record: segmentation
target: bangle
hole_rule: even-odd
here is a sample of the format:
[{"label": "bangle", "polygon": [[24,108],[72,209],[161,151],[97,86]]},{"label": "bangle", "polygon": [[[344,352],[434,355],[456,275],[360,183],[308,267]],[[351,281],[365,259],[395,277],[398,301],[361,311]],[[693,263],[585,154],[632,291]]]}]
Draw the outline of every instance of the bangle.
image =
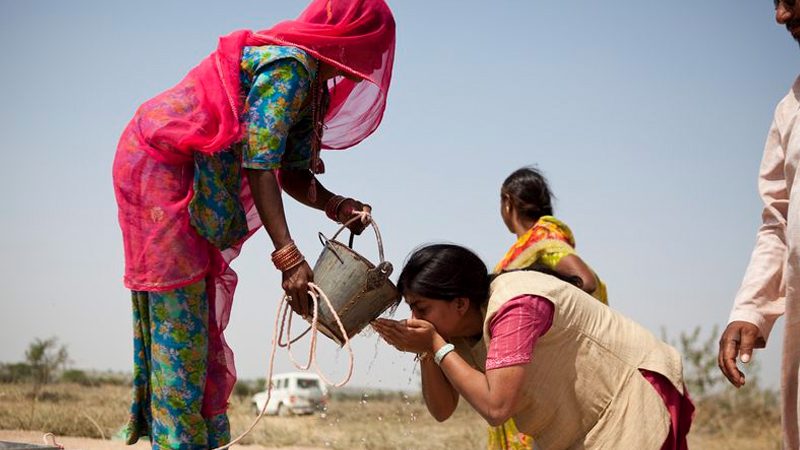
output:
[{"label": "bangle", "polygon": [[303,255],[299,251],[292,240],[290,243],[272,253],[271,258],[275,266],[279,271],[284,272],[293,268],[302,263],[305,259]]},{"label": "bangle", "polygon": [[433,358],[435,363],[440,366],[444,357],[451,352],[455,350],[455,346],[451,343],[447,343],[438,349],[435,353]]},{"label": "bangle", "polygon": [[324,210],[327,217],[335,222],[339,223],[338,216],[338,211],[341,206],[347,199],[346,197],[339,195],[335,195],[326,202]]}]

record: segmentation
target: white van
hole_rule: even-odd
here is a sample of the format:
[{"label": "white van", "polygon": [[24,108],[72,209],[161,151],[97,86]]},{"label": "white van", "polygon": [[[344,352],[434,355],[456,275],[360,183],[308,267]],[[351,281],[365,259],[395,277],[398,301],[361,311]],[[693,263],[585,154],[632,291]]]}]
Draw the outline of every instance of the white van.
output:
[{"label": "white van", "polygon": [[[296,414],[311,414],[324,408],[328,401],[327,388],[318,375],[310,373],[292,372],[273,376],[271,396],[265,414],[285,416]],[[267,399],[267,391],[262,391],[252,396],[252,404],[256,414],[260,413]]]}]

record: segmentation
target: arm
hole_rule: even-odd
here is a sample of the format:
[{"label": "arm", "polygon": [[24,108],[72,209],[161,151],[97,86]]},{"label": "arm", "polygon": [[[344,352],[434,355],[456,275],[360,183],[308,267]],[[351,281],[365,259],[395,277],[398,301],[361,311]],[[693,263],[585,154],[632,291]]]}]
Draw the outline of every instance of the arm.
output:
[{"label": "arm", "polygon": [[467,364],[457,353],[451,352],[442,360],[441,369],[456,391],[467,400],[480,415],[492,426],[498,426],[502,424],[519,411],[519,391],[523,388],[526,373],[526,366],[510,366],[487,371],[485,375]]},{"label": "arm", "polygon": [[[261,66],[254,75],[254,79],[246,100],[243,119],[247,137],[242,156],[242,166],[252,193],[254,202],[260,218],[276,250],[283,248],[292,242],[285,215],[281,191],[275,171],[282,167],[282,160],[287,148],[288,131],[298,119],[301,106],[307,97],[310,82],[308,73],[300,62],[290,59],[282,59]],[[302,315],[308,314],[309,306],[307,293],[309,281],[313,280],[313,272],[306,261],[284,270],[282,274],[282,288],[291,299],[290,304],[295,311]]]},{"label": "arm", "polygon": [[308,169],[301,169],[299,170],[282,170],[280,175],[281,187],[293,198],[300,203],[313,208],[324,211],[325,205],[334,195],[321,184],[319,180],[316,180],[317,198],[313,202],[309,199],[308,192],[311,181],[316,178]]},{"label": "arm", "polygon": [[575,254],[570,254],[561,258],[555,267],[555,271],[563,275],[578,277],[581,281],[581,290],[591,294],[598,288],[597,278],[595,274],[582,259]]},{"label": "arm", "polygon": [[[256,208],[275,249],[279,249],[292,242],[285,216],[280,190],[273,170],[244,169],[250,186]],[[288,296],[292,297],[291,307],[299,314],[304,316],[308,314],[310,309],[309,300],[307,295],[308,283],[313,280],[313,272],[307,262],[304,261],[298,265],[287,270],[282,273],[282,287]]]},{"label": "arm", "polygon": [[[327,204],[335,195],[328,190],[316,179],[317,198],[314,202],[310,200],[308,194],[309,187],[312,181],[316,177],[308,170],[281,170],[280,180],[282,188],[292,197],[297,201],[307,206],[324,211]],[[341,203],[336,211],[336,222],[340,223],[344,223],[353,217],[354,212],[363,211],[371,212],[371,206],[351,198],[347,198]],[[347,226],[356,236],[363,231],[368,223],[357,221]]]},{"label": "arm", "polygon": [[[464,397],[483,418],[492,426],[500,425],[518,411],[519,392],[522,388],[525,377],[525,366],[518,365],[490,370],[485,374],[473,368],[455,350],[444,356],[439,367],[430,356],[421,366],[423,393],[428,409],[432,416],[441,422],[450,417],[457,406],[459,395]],[[435,330],[432,324],[424,320],[412,319],[397,321],[385,319],[377,319],[372,325],[382,338],[399,350],[432,355],[447,343]]]},{"label": "arm", "polygon": [[[458,394],[433,359],[434,351],[447,343],[429,322],[413,319],[399,321],[380,318],[372,322],[372,326],[379,335],[388,343],[401,351],[413,352],[423,356],[420,359],[423,398],[430,413],[436,420],[442,422],[450,417],[458,404]],[[409,326],[410,322],[415,326]]]},{"label": "arm", "polygon": [[274,171],[270,170],[244,169],[252,192],[255,205],[261,220],[276,250],[290,243],[291,238],[286,219],[279,186]]},{"label": "arm", "polygon": [[[552,323],[554,308],[551,302],[541,297],[521,296],[507,302],[495,315],[490,322],[490,329],[493,336],[486,362],[486,374],[473,368],[456,352],[448,353],[437,368],[433,362],[428,373],[442,378],[430,378],[438,383],[434,386],[432,382],[429,387],[444,387],[453,398],[452,404],[446,402],[450,399],[440,392],[435,404],[431,405],[432,398],[426,397],[429,410],[438,420],[443,420],[438,415],[442,408],[447,414],[444,418],[448,418],[457,405],[458,395],[463,396],[491,425],[499,425],[518,412],[522,405],[520,391],[525,388],[524,383],[534,347],[538,338],[549,330]],[[423,320],[413,319],[402,321],[378,319],[373,325],[378,333],[390,344],[402,351],[427,352],[432,354],[446,343],[430,323]]]},{"label": "arm", "polygon": [[420,366],[422,386],[422,392],[427,408],[431,414],[437,421],[442,422],[449,418],[455,410],[458,404],[459,398],[459,394],[450,383],[440,368],[434,361],[431,355],[420,359]]},{"label": "arm", "polygon": [[542,297],[527,295],[522,295],[507,301],[489,320],[489,330],[491,337],[485,363],[486,374],[483,385],[470,379],[473,375],[464,373],[458,362],[450,363],[445,360],[441,363],[443,369],[460,394],[466,398],[491,425],[500,424],[518,412],[522,406],[521,401],[526,396],[519,393],[529,388],[524,385],[538,339],[549,331],[552,325],[555,308],[552,302]]},{"label": "arm", "polygon": [[785,232],[789,197],[784,176],[785,153],[776,120],[770,129],[761,164],[759,176],[759,191],[764,204],[762,223],[757,234],[756,244],[740,288],[736,296],[729,324],[721,337],[719,345],[718,364],[723,373],[734,386],[739,387],[745,383],[745,377],[735,364],[738,355],[743,362],[749,362],[753,348],[763,348],[776,319],[783,314],[785,306],[785,288],[783,273],[787,250]]}]

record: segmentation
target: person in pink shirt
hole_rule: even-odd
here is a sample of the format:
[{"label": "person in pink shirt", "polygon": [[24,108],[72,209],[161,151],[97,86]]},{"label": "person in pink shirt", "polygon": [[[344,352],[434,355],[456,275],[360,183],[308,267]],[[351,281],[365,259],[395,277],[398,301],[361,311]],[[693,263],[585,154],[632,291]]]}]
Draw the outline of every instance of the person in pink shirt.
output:
[{"label": "person in pink shirt", "polygon": [[418,354],[420,360],[423,397],[431,415],[441,422],[451,416],[461,396],[494,427],[513,418],[521,432],[532,435],[537,446],[550,449],[585,448],[687,449],[686,437],[695,411],[683,383],[681,358],[677,351],[654,336],[649,331],[599,302],[575,285],[575,281],[542,266],[490,275],[484,263],[471,250],[452,244],[435,244],[417,249],[409,258],[398,279],[398,287],[412,311],[412,318],[401,321],[378,319],[372,325],[385,341],[399,350]]},{"label": "person in pink shirt", "polygon": [[[783,408],[782,415],[784,449],[800,449],[800,397],[798,387],[800,376],[800,275],[800,226],[797,222],[797,212],[800,207],[800,192],[794,193],[800,155],[799,127],[798,114],[800,110],[800,78],[798,78],[788,93],[777,106],[764,149],[758,181],[759,192],[764,204],[761,227],[758,232],[755,246],[740,288],[735,298],[728,325],[719,341],[718,364],[724,375],[737,388],[745,385],[745,375],[737,366],[737,358],[744,363],[750,362],[754,348],[764,348],[777,317],[785,316],[785,329],[783,339],[782,378],[781,384]],[[794,39],[800,43],[800,7],[795,0],[774,0],[776,23],[785,26]]]}]

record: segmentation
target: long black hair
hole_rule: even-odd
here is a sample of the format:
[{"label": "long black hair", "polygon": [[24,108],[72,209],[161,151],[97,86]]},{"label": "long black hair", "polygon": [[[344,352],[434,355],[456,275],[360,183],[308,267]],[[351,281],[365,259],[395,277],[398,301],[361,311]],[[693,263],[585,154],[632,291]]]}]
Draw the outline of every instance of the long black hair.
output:
[{"label": "long black hair", "polygon": [[[462,297],[469,298],[471,306],[479,307],[488,301],[490,282],[500,274],[489,275],[485,264],[475,253],[464,247],[452,244],[431,244],[416,249],[409,257],[404,266],[398,279],[397,287],[402,295],[412,293],[436,300],[450,301]],[[580,287],[580,278],[563,275],[540,264],[536,264],[520,270],[536,271],[556,277],[563,281]]]},{"label": "long black hair", "polygon": [[542,216],[547,215],[553,215],[553,210],[552,203],[553,197],[546,179],[542,173],[537,169],[533,167],[523,167],[510,174],[505,180],[501,188],[501,194],[506,195],[510,198],[515,208],[525,217],[532,220],[536,220]]}]

